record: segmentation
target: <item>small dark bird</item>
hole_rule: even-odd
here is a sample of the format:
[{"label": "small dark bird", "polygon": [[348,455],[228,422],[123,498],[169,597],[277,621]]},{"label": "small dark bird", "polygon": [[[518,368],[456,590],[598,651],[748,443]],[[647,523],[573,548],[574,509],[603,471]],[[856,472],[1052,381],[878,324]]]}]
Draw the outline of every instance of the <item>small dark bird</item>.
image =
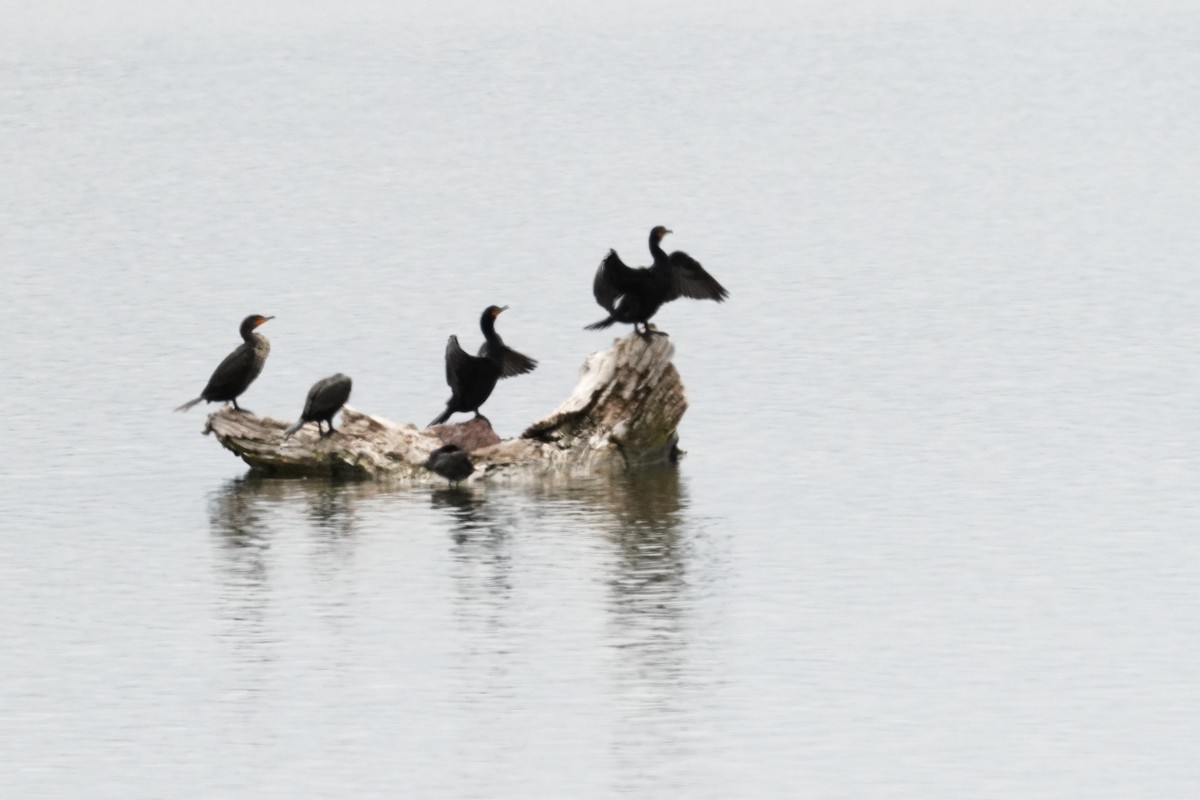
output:
[{"label": "small dark bird", "polygon": [[457,483],[465,479],[474,472],[475,468],[466,452],[456,445],[448,444],[433,451],[426,462],[425,467],[452,483]]},{"label": "small dark bird", "polygon": [[613,249],[609,251],[598,269],[593,282],[594,296],[599,305],[609,312],[609,317],[584,328],[588,330],[604,329],[617,322],[634,324],[634,332],[646,337],[653,333],[665,333],[649,330],[648,323],[663,303],[683,297],[724,302],[729,293],[696,261],[682,251],[666,254],[661,245],[661,239],[672,231],[657,225],[650,233],[649,246],[654,262],[648,268],[632,268],[623,263]]},{"label": "small dark bird", "polygon": [[485,340],[476,357],[469,355],[460,347],[456,336],[449,337],[445,353],[447,383],[452,390],[452,395],[446,404],[446,409],[428,425],[432,426],[443,423],[455,412],[474,412],[476,417],[482,417],[478,410],[491,394],[498,379],[528,373],[538,365],[536,361],[507,347],[495,330],[496,317],[509,307],[489,306],[482,314],[480,324]]},{"label": "small dark bird", "polygon": [[[309,390],[304,407],[298,420],[283,433],[285,439],[292,435],[308,422],[317,422],[319,436],[332,435],[335,431],[333,424],[333,417],[347,401],[350,395],[352,386],[351,379],[340,372],[315,383]],[[327,422],[329,429],[327,433],[322,433],[321,421]]]},{"label": "small dark bird", "polygon": [[232,402],[235,410],[250,413],[237,405],[237,399],[260,374],[270,350],[270,343],[266,337],[253,330],[274,317],[254,314],[245,318],[240,325],[240,334],[244,342],[235,349],[217,366],[200,396],[178,407],[175,411],[185,411],[202,401],[213,402]]}]

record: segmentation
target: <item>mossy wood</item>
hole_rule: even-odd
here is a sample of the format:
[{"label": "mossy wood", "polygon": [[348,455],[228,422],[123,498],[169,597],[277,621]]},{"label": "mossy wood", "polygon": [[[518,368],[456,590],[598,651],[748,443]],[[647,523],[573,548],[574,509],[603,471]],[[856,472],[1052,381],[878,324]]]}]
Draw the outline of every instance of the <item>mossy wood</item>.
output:
[{"label": "mossy wood", "polygon": [[683,384],[671,361],[674,349],[668,337],[657,335],[645,338],[632,334],[587,357],[574,391],[554,412],[529,426],[518,438],[501,440],[483,418],[424,429],[408,423],[397,423],[345,406],[336,434],[321,438],[310,424],[285,441],[283,434],[291,420],[277,420],[223,408],[209,416],[204,433],[212,433],[221,444],[246,461],[255,472],[281,476],[330,476],[393,479],[432,484],[444,481],[422,467],[431,452],[444,444],[456,444],[470,452],[477,469],[467,482],[513,480],[537,476],[568,476],[626,469],[630,466],[672,460],[677,456],[677,427],[687,407]]}]

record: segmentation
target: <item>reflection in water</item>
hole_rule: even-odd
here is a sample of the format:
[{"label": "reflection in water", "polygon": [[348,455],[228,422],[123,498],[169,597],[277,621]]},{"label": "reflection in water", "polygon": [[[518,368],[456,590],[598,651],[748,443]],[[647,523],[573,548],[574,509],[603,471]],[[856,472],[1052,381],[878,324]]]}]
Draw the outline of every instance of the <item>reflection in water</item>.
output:
[{"label": "reflection in water", "polygon": [[460,619],[480,622],[493,633],[504,626],[503,612],[512,590],[512,559],[510,545],[515,522],[502,511],[503,503],[489,502],[485,493],[461,487],[434,490],[431,495],[432,507],[446,512],[451,519],[452,555],[452,575],[460,602],[457,609]]},{"label": "reflection in water", "polygon": [[[492,498],[477,490],[460,487],[432,491],[430,504],[448,517],[451,541],[449,569],[453,590],[453,604],[450,610],[451,638],[455,644],[451,669],[464,689],[455,699],[463,707],[457,716],[468,728],[467,739],[487,738],[504,717],[527,678],[513,656],[519,646],[515,640],[522,620],[520,609],[514,604],[514,567],[511,541],[519,533],[504,511],[510,496],[503,492],[494,492]],[[512,758],[506,743],[501,743],[502,759]],[[463,769],[473,772],[477,765],[466,763]],[[473,777],[482,782],[489,779],[482,773]]]},{"label": "reflection in water", "polygon": [[688,764],[688,759],[663,759],[663,755],[694,755],[690,725],[705,706],[705,691],[715,680],[710,666],[702,656],[702,645],[694,640],[696,596],[691,586],[698,581],[693,546],[694,532],[683,527],[688,504],[678,468],[674,465],[641,469],[608,479],[573,484],[565,490],[544,489],[543,501],[568,497],[597,529],[610,557],[606,559],[605,644],[617,657],[610,662],[617,721],[611,744],[612,759],[619,767],[615,792],[654,796],[676,785],[687,785],[687,778],[671,765]]},{"label": "reflection in water", "polygon": [[[312,637],[311,618],[284,624],[301,609],[319,620],[320,665],[333,676],[354,672],[354,662],[380,657],[359,635],[376,623],[353,618],[377,606],[378,595],[362,593],[371,548],[384,546],[416,566],[402,608],[445,599],[440,628],[426,631],[424,658],[445,648],[447,659],[433,683],[456,687],[446,701],[458,710],[446,717],[469,737],[489,738],[546,689],[534,677],[544,664],[567,658],[573,665],[556,676],[557,686],[595,687],[614,716],[610,741],[612,761],[619,766],[616,788],[637,793],[671,787],[678,778],[662,760],[662,755],[697,753],[688,731],[705,704],[714,669],[695,636],[697,566],[693,532],[683,525],[689,503],[676,467],[664,467],[608,478],[516,488],[495,486],[416,489],[378,484],[244,478],[225,485],[210,498],[210,517],[220,578],[222,633],[237,662],[230,692],[240,717],[268,715],[277,672],[286,675],[288,643],[273,640],[299,629]],[[420,536],[393,537],[398,519],[407,521]],[[496,759],[517,757],[500,742]],[[298,563],[311,581],[295,581]],[[578,627],[555,627],[573,617]],[[445,537],[431,547],[428,535]]]},{"label": "reflection in water", "polygon": [[218,635],[229,647],[236,678],[223,692],[246,724],[256,723],[259,709],[258,699],[270,686],[270,668],[277,659],[275,644],[269,635],[270,587],[269,555],[271,534],[267,521],[269,514],[260,501],[257,481],[240,479],[227,482],[209,498],[210,527],[217,545],[215,551],[218,579],[217,618],[221,625]]},{"label": "reflection in water", "polygon": [[651,650],[674,639],[684,583],[685,565],[681,547],[678,517],[682,502],[678,473],[673,467],[627,475],[612,484],[616,492],[610,501],[618,522],[608,533],[618,553],[616,572],[610,582],[614,592],[613,601],[624,624],[637,626],[650,625],[649,636],[638,645]]},{"label": "reflection in water", "polygon": [[352,568],[357,546],[358,521],[357,503],[364,494],[375,494],[378,489],[359,482],[347,482],[335,480],[303,481],[302,494],[307,506],[307,518],[313,543],[313,557],[310,561],[310,568],[314,571],[318,584],[324,587],[322,602],[318,608],[323,618],[335,629],[342,629],[349,620],[350,601],[355,591],[355,575]]},{"label": "reflection in water", "polygon": [[308,489],[305,493],[309,508],[307,516],[317,530],[328,535],[330,539],[345,539],[353,534],[355,526],[354,504],[355,496],[350,490],[355,485],[332,481],[306,482],[302,484]]},{"label": "reflection in water", "polygon": [[618,551],[617,572],[611,582],[614,592],[614,601],[625,615],[645,615],[655,620],[666,615],[673,617],[678,613],[685,568],[681,547],[678,519],[683,500],[677,470],[671,466],[659,469],[645,470],[624,476],[611,484],[614,490],[609,502],[618,521],[609,534]]},{"label": "reflection in water", "polygon": [[447,512],[452,522],[452,535],[456,544],[464,545],[481,531],[493,530],[495,522],[487,506],[486,495],[480,491],[461,487],[450,487],[441,489],[434,489],[431,494],[431,503],[433,507]]},{"label": "reflection in water", "polygon": [[685,747],[678,735],[679,717],[691,711],[694,702],[693,677],[702,666],[688,661],[688,550],[679,521],[686,503],[677,468],[669,466],[632,472],[609,483],[604,499],[614,518],[605,535],[614,547],[616,557],[610,579],[610,643],[621,654],[616,663],[615,682],[621,699],[622,725],[613,744],[615,758],[625,764],[622,783],[635,783],[644,779],[645,760],[640,756],[648,748],[659,752],[672,741],[679,752]]},{"label": "reflection in water", "polygon": [[[268,588],[268,572],[266,556],[270,546],[270,532],[266,523],[267,514],[258,501],[257,482],[241,479],[230,481],[210,496],[209,507],[210,527],[220,545],[218,549],[219,565],[227,597],[255,598],[251,608],[259,607],[258,598],[265,596]],[[258,618],[260,613],[243,615],[247,618]]]},{"label": "reflection in water", "polygon": [[323,578],[331,576],[352,557],[358,525],[357,505],[360,500],[373,497],[386,490],[382,484],[331,480],[281,480],[248,475],[228,482],[210,497],[210,528],[220,543],[219,562],[227,587],[239,587],[247,597],[252,589],[264,593],[268,588],[268,556],[274,534],[273,524],[292,531],[288,513],[297,508],[303,508],[308,527],[315,535],[315,553],[329,558],[316,562]]},{"label": "reflection in water", "polygon": [[272,586],[272,547],[277,536],[294,530],[287,513],[301,504],[315,538],[312,563],[324,588],[317,609],[323,618],[336,622],[345,611],[345,602],[328,586],[343,570],[352,553],[356,524],[355,503],[359,497],[376,493],[378,486],[327,481],[274,480],[250,475],[227,482],[209,497],[210,528],[217,546],[214,552],[219,579],[217,616],[224,624],[219,637],[229,643],[234,662],[239,665],[236,686],[230,689],[230,695],[246,700],[262,692],[269,679],[263,667],[276,660],[276,644],[272,617],[281,612],[272,606],[279,588]]},{"label": "reflection in water", "polygon": [[209,507],[209,518],[213,532],[223,537],[228,545],[235,547],[249,547],[264,531],[262,510],[254,503],[257,493],[256,487],[260,482],[245,478],[228,481],[220,490],[211,493]]},{"label": "reflection in water", "polygon": [[679,521],[685,502],[677,469],[671,465],[635,471],[592,486],[586,496],[592,504],[602,506],[612,514],[612,522],[605,526],[605,536],[613,545],[616,557],[613,573],[608,580],[616,646],[629,651],[630,657],[638,660],[637,673],[644,674],[657,673],[664,684],[672,682],[677,664],[675,659],[682,642],[681,616],[683,612],[686,566]]},{"label": "reflection in water", "polygon": [[357,500],[378,494],[381,490],[380,484],[332,480],[302,480],[266,478],[251,474],[228,482],[210,498],[210,522],[214,532],[231,539],[256,538],[266,533],[265,521],[270,507],[276,504],[287,505],[296,500],[302,500],[307,506],[307,516],[316,529],[337,536],[349,536],[355,527],[354,506]]}]

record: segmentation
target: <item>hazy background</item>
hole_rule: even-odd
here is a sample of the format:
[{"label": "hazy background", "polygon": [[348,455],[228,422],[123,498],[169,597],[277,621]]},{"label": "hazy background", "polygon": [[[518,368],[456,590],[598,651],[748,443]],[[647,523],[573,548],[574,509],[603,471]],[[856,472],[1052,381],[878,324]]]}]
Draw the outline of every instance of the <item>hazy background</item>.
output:
[{"label": "hazy background", "polygon": [[[0,384],[7,405],[0,426],[0,795],[25,798],[588,797],[1188,797],[1200,791],[1197,544],[1199,278],[1200,8],[1189,3],[747,4],[415,5],[329,3],[90,5],[0,3]],[[295,416],[312,381],[338,370],[354,376],[354,406],[405,422],[432,419],[446,398],[441,354],[449,333],[476,344],[482,307],[508,303],[500,333],[541,363],[536,372],[501,384],[485,410],[502,435],[514,435],[568,394],[584,356],[612,339],[581,328],[603,315],[590,296],[591,274],[609,246],[636,264],[656,223],[732,291],[728,304],[675,302],[660,314],[690,396],[680,468],[557,488],[447,490],[244,479],[245,466],[202,435],[204,412],[170,413],[201,389],[247,313],[270,314],[271,358],[243,405],[285,420]]]}]

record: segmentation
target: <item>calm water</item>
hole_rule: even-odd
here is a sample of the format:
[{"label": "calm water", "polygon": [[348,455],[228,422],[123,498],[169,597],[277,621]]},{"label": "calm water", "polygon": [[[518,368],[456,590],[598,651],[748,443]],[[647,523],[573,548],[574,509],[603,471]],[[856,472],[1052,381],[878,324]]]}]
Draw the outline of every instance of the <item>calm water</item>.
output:
[{"label": "calm water", "polygon": [[[1200,372],[1197,362],[1200,230],[1200,12],[1192,3],[947,7],[800,6],[786,12],[677,5],[490,11],[455,2],[430,10],[328,4],[144,8],[114,3],[82,9],[0,6],[0,341],[4,342],[0,477],[0,795],[13,798],[624,797],[1168,798],[1199,792],[1200,634]],[[580,328],[601,316],[590,297],[591,273],[608,246],[644,264],[646,232],[661,222],[733,292],[729,304],[675,303],[661,314],[689,393],[681,467],[611,482],[457,491],[256,479],[173,407],[196,395],[247,313],[271,314],[272,358],[244,405],[290,419],[314,379],[341,370],[355,377],[354,406],[399,420],[425,422],[446,399],[440,354],[449,333],[475,342],[480,309],[508,303],[500,332],[542,366],[500,386],[486,411],[509,436],[565,398],[585,355],[612,339]]]}]

